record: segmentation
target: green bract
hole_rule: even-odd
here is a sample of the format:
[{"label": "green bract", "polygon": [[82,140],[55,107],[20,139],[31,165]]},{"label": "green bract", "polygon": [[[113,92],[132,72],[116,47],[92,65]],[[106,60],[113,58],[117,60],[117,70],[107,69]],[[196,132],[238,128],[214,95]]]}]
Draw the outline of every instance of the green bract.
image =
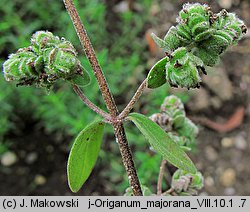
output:
[{"label": "green bract", "polygon": [[181,86],[179,87],[195,88],[200,86],[199,83],[201,82],[200,73],[202,73],[202,69],[204,69],[204,65],[202,60],[194,55],[190,52],[184,47],[181,47],[174,51],[171,58],[169,63],[166,64],[166,79],[169,83],[171,85],[176,87]]},{"label": "green bract", "polygon": [[[160,79],[164,76],[166,76],[166,81],[170,83],[170,85],[177,87],[195,88],[199,86],[201,79],[200,75],[205,72],[204,66],[214,66],[219,60],[219,56],[227,50],[231,46],[236,44],[243,36],[246,32],[247,28],[242,21],[233,13],[229,13],[224,9],[217,14],[213,14],[209,6],[200,4],[199,3],[191,4],[187,3],[179,13],[177,20],[177,25],[170,28],[163,40],[159,38],[154,34],[151,35],[156,44],[164,50],[169,58],[169,62],[166,63],[166,67],[158,70],[159,75],[154,75],[153,79],[149,78],[151,74],[150,72],[148,76],[148,88],[155,88],[161,86],[164,80]],[[165,75],[160,71],[165,71],[166,75]],[[158,80],[162,83],[157,83]]]},{"label": "green bract", "polygon": [[246,34],[246,27],[242,21],[234,14],[233,13],[229,13],[225,10],[222,10],[221,12],[216,15],[216,19],[213,24],[212,26],[215,30],[211,37],[203,42],[197,43],[196,47],[192,50],[194,54],[202,59],[205,65],[209,66],[213,66],[218,62],[219,58],[220,55],[225,52],[227,48],[233,45],[237,44],[237,43],[243,36],[245,32]]},{"label": "green bract", "polygon": [[168,132],[168,135],[174,140],[182,147],[186,150],[189,150],[190,146],[194,143],[198,134],[198,129],[196,125],[189,119],[186,116],[185,110],[183,104],[179,98],[173,95],[172,95],[165,98],[161,107],[160,113],[153,114],[150,118],[153,121],[159,125],[164,131]]},{"label": "green bract", "polygon": [[183,45],[182,44],[182,43],[180,39],[178,38],[177,33],[178,30],[177,29],[175,26],[172,26],[169,30],[167,34],[166,34],[164,38],[164,42],[166,47],[166,51],[168,52],[172,52],[173,51],[177,48]]},{"label": "green bract", "polygon": [[38,76],[39,74],[43,69],[44,65],[42,57],[38,57],[34,52],[32,52],[31,48],[22,48],[15,54],[10,55],[8,60],[3,64],[5,80],[9,81],[23,79],[25,78],[27,81],[32,80]]},{"label": "green bract", "polygon": [[172,118],[173,122],[173,126],[176,128],[183,125],[186,115],[183,104],[179,98],[173,95],[172,95],[165,98],[163,103],[161,106],[161,111],[162,113],[166,113],[168,116]]},{"label": "green bract", "polygon": [[60,38],[47,31],[39,31],[32,35],[31,42],[31,46],[24,48],[18,50],[15,54],[11,54],[8,59],[3,65],[3,71],[6,81],[12,81],[14,80],[18,82],[18,85],[30,85],[35,84],[36,86],[50,88],[54,84],[56,80],[63,79],[71,82],[78,85],[83,86],[89,83],[90,79],[88,74],[85,69],[81,66],[80,62],[77,57],[77,53],[75,49],[71,43],[63,38]]},{"label": "green bract", "polygon": [[203,186],[203,181],[204,181],[201,173],[200,172],[196,172],[195,174],[188,173],[182,170],[178,169],[174,174],[172,177],[172,181],[171,186],[177,193],[179,193],[183,191],[192,194],[197,190],[201,189]]},{"label": "green bract", "polygon": [[177,18],[178,26],[177,24],[177,29],[179,29],[177,33],[177,36],[181,34],[185,34],[189,33],[189,38],[190,36],[189,43],[196,40],[196,42],[204,40],[210,37],[214,30],[212,28],[211,30],[211,25],[213,14],[210,9],[211,8],[206,5],[202,5],[198,3],[192,4],[186,3],[188,4],[184,4],[183,8],[179,13],[179,17]]}]

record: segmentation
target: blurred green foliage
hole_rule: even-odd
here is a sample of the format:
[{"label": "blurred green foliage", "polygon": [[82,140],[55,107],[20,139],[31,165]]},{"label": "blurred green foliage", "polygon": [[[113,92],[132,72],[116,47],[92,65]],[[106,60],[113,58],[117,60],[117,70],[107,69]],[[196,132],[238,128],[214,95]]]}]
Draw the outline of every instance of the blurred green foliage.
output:
[{"label": "blurred green foliage", "polygon": [[[136,12],[126,11],[119,13],[113,11],[108,1],[96,0],[74,0],[96,51],[100,63],[108,80],[111,89],[115,96],[120,109],[128,102],[138,85],[145,77],[147,73],[146,66],[149,55],[144,35],[148,25],[154,21],[149,12],[153,0],[138,0],[141,10]],[[20,87],[7,83],[0,74],[0,143],[2,147],[2,152],[8,148],[8,134],[20,135],[19,122],[25,123],[26,119],[33,119],[49,133],[59,133],[63,136],[74,136],[91,121],[96,119],[96,114],[86,107],[73,92],[69,84],[60,82],[56,84],[55,88],[49,94],[45,91],[31,87]],[[44,0],[0,0],[0,66],[9,54],[15,52],[18,48],[28,46],[31,35],[38,30],[48,30],[71,41],[79,52],[81,62],[88,70],[91,75],[92,81],[89,87],[83,88],[86,95],[103,109],[105,109],[103,101],[89,64],[83,53],[81,46],[69,17],[64,8],[62,1]],[[131,125],[126,125],[128,140],[135,152],[135,158],[138,170],[138,174],[143,184],[148,186],[155,185],[157,178],[161,158],[157,155],[149,156],[149,147],[144,139],[137,130],[132,128]],[[128,185],[125,172],[121,162],[119,150],[115,142],[106,141],[110,152],[102,150],[100,155],[102,167],[107,167],[101,175],[109,178],[114,190],[123,193]],[[149,115],[159,110],[159,106],[168,93],[169,87],[165,85],[140,100],[135,109],[141,109]],[[107,135],[105,140],[115,140],[112,136]],[[106,131],[111,132],[112,127],[106,127]]]}]

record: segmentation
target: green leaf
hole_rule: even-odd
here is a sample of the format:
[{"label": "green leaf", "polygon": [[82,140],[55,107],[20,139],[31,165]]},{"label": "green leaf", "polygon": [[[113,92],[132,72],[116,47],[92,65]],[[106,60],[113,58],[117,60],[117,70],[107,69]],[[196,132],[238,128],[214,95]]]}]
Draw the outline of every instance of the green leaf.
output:
[{"label": "green leaf", "polygon": [[137,127],[141,132],[148,140],[151,145],[154,149],[156,151],[159,153],[167,160],[175,166],[181,169],[190,173],[196,173],[196,169],[194,165],[187,155],[186,154],[176,142],[172,140],[170,136],[167,133],[162,130],[163,129],[147,117],[141,114],[135,113],[130,113],[129,118]]},{"label": "green leaf", "polygon": [[89,84],[90,82],[90,78],[89,74],[86,70],[85,68],[81,67],[82,69],[82,73],[80,74],[76,74],[72,76],[69,80],[71,81],[71,83],[75,84],[81,87],[83,87]]},{"label": "green leaf", "polygon": [[68,180],[70,188],[73,192],[77,192],[82,186],[89,176],[96,162],[100,148],[103,134],[104,127],[105,123],[101,121],[97,121],[92,123],[82,130],[79,134],[75,140],[70,152],[67,169],[68,175]]},{"label": "green leaf", "polygon": [[168,47],[167,43],[163,40],[161,39],[153,33],[151,33],[151,36],[155,43],[161,48],[165,50],[166,47],[168,50]]},{"label": "green leaf", "polygon": [[159,87],[164,84],[166,83],[166,73],[165,68],[166,64],[169,60],[169,58],[168,57],[164,57],[164,58],[157,62],[151,69],[147,77],[148,84],[148,88],[155,88]]}]

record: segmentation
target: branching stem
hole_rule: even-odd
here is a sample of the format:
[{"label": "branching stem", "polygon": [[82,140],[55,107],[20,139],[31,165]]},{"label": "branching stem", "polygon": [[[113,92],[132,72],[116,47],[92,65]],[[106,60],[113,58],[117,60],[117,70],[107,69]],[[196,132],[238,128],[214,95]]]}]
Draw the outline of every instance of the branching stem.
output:
[{"label": "branching stem", "polygon": [[139,87],[134,95],[128,104],[122,112],[120,113],[119,118],[120,119],[122,120],[127,117],[129,113],[132,109],[134,106],[134,105],[138,100],[147,86],[147,79],[145,79]]},{"label": "branching stem", "polygon": [[112,117],[116,117],[118,114],[118,110],[114,101],[114,99],[111,93],[105,77],[98,61],[90,40],[85,29],[85,28],[75,7],[72,0],[64,0],[64,3],[68,13],[69,14],[76,31],[80,41],[84,49],[84,51],[90,63],[93,70],[102,94],[108,110]]},{"label": "branching stem", "polygon": [[125,167],[128,177],[130,185],[133,191],[133,196],[141,196],[142,194],[140,183],[137,175],[136,170],[132,156],[125,133],[123,125],[118,116],[119,112],[116,105],[113,97],[111,93],[105,77],[97,59],[96,55],[89,38],[83,24],[82,23],[79,15],[74,5],[72,0],[64,0],[65,6],[74,26],[81,43],[84,49],[86,55],[91,65],[100,88],[105,103],[110,114],[112,124],[114,129],[115,135],[118,141],[120,152],[122,156],[123,163]]},{"label": "branching stem", "polygon": [[87,98],[82,91],[77,85],[72,85],[73,89],[75,92],[86,105],[95,112],[103,117],[108,121],[111,121],[111,116],[107,113],[98,107]]}]

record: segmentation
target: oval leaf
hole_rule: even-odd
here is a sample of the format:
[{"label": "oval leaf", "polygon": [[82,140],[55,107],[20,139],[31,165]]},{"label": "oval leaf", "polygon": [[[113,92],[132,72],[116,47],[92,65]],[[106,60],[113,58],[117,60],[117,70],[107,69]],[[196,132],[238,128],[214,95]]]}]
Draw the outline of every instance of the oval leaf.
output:
[{"label": "oval leaf", "polygon": [[75,140],[70,152],[68,161],[67,170],[69,186],[73,192],[77,192],[82,186],[89,176],[96,162],[99,152],[101,144],[103,134],[104,126],[105,124],[101,121],[97,121],[92,123],[82,130],[79,134]]},{"label": "oval leaf", "polygon": [[166,83],[166,73],[165,68],[166,64],[169,60],[169,58],[168,57],[164,57],[164,58],[157,62],[151,69],[147,77],[148,84],[148,88],[155,88],[159,87],[164,84]]},{"label": "oval leaf", "polygon": [[187,155],[176,142],[172,140],[168,134],[159,126],[147,117],[141,114],[135,113],[130,113],[129,118],[137,127],[141,132],[148,140],[151,145],[154,149],[156,151],[162,155],[163,157],[175,166],[187,172],[195,174],[196,173],[196,169],[194,165]]}]

